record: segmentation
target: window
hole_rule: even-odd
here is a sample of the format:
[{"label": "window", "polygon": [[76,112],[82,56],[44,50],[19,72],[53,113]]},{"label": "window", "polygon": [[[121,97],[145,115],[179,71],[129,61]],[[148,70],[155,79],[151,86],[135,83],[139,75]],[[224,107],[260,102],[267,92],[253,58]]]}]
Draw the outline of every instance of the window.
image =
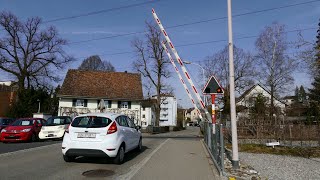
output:
[{"label": "window", "polygon": [[41,120],[39,119],[35,120],[37,121],[37,124],[42,124]]},{"label": "window", "polygon": [[127,117],[127,121],[130,128],[135,128],[135,124],[134,123],[131,119]]},{"label": "window", "polygon": [[128,102],[121,102],[121,108],[126,108],[127,110],[128,106]]},{"label": "window", "polygon": [[143,111],[145,111],[145,107],[143,107]]},{"label": "window", "polygon": [[73,99],[72,106],[75,107],[87,107],[87,99]]},{"label": "window", "polygon": [[77,99],[76,104],[76,106],[84,107],[84,100],[80,99]]},{"label": "window", "polygon": [[107,127],[111,122],[111,120],[107,118],[103,117],[89,116],[85,116],[83,117],[79,117],[75,118],[71,125],[73,127],[81,127],[92,128],[96,128]]},{"label": "window", "polygon": [[145,114],[144,115],[143,113],[142,118],[145,118]]},{"label": "window", "polygon": [[127,120],[127,117],[125,116],[120,116],[116,118],[117,123],[121,126],[128,127],[129,127]]}]

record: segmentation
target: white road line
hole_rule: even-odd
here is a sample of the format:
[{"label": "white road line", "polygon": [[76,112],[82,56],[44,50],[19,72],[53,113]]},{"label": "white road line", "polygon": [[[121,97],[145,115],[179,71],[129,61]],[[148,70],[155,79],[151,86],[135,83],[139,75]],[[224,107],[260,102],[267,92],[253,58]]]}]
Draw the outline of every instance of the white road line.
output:
[{"label": "white road line", "polygon": [[57,144],[53,144],[42,146],[37,147],[33,148],[25,149],[11,152],[0,154],[0,157],[11,156],[9,155],[14,155],[27,152],[38,150],[44,149],[53,146],[51,147],[59,145],[60,147],[61,145],[61,143],[55,143]]},{"label": "white road line", "polygon": [[122,180],[128,180],[132,179],[137,172],[145,165],[158,150],[170,139],[168,139],[166,140],[162,143],[153,151],[145,158],[136,165],[133,166],[129,172],[125,174],[120,176],[119,179]]}]

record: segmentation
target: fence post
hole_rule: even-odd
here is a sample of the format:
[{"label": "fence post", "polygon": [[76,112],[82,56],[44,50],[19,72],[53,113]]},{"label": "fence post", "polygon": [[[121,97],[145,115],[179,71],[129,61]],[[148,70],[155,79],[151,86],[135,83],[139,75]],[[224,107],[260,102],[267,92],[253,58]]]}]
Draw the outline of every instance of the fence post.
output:
[{"label": "fence post", "polygon": [[211,151],[212,153],[212,132],[210,124],[212,123],[208,123],[207,133],[208,137],[207,135],[208,139],[208,143],[207,144],[209,148]]},{"label": "fence post", "polygon": [[224,174],[224,145],[223,130],[223,124],[220,124],[220,152],[221,162],[221,166],[222,174]]}]

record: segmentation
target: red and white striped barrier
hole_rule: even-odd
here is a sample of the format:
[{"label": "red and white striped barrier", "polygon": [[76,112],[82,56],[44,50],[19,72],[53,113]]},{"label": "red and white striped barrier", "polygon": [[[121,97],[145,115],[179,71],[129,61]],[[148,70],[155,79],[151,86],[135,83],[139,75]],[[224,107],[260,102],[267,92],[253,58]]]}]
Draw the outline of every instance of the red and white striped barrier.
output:
[{"label": "red and white striped barrier", "polygon": [[167,56],[169,57],[170,61],[173,66],[175,70],[178,75],[179,78],[187,93],[195,109],[197,109],[198,114],[201,119],[202,119],[202,116],[191,94],[190,93],[190,92],[181,75],[179,70],[175,64],[175,63],[165,43],[166,42],[161,42],[162,46],[166,52]]},{"label": "red and white striped barrier", "polygon": [[[155,20],[164,36],[172,51],[176,59],[180,65],[183,72],[183,73],[188,81],[194,92],[199,104],[200,104],[201,109],[205,112],[207,116],[209,115],[210,117],[209,113],[206,108],[204,103],[199,94],[188,72],[185,67],[183,62],[179,56],[176,50],[167,33],[162,25],[160,20],[157,15],[154,9],[152,9],[152,13]],[[210,118],[211,120],[211,117]]]}]

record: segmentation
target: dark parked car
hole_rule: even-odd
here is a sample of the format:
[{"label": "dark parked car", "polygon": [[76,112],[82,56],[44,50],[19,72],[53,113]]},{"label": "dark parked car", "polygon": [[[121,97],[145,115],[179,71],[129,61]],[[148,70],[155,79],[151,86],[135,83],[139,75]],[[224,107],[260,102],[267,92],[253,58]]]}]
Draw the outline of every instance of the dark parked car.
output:
[{"label": "dark parked car", "polygon": [[0,118],[0,131],[6,127],[14,121],[14,119],[13,118],[1,117]]},{"label": "dark parked car", "polygon": [[39,139],[38,136],[39,133],[43,124],[45,124],[46,120],[39,118],[23,118],[21,119],[15,120],[15,121],[5,128],[1,130],[1,141],[5,143],[8,142],[31,141],[35,141]]}]

